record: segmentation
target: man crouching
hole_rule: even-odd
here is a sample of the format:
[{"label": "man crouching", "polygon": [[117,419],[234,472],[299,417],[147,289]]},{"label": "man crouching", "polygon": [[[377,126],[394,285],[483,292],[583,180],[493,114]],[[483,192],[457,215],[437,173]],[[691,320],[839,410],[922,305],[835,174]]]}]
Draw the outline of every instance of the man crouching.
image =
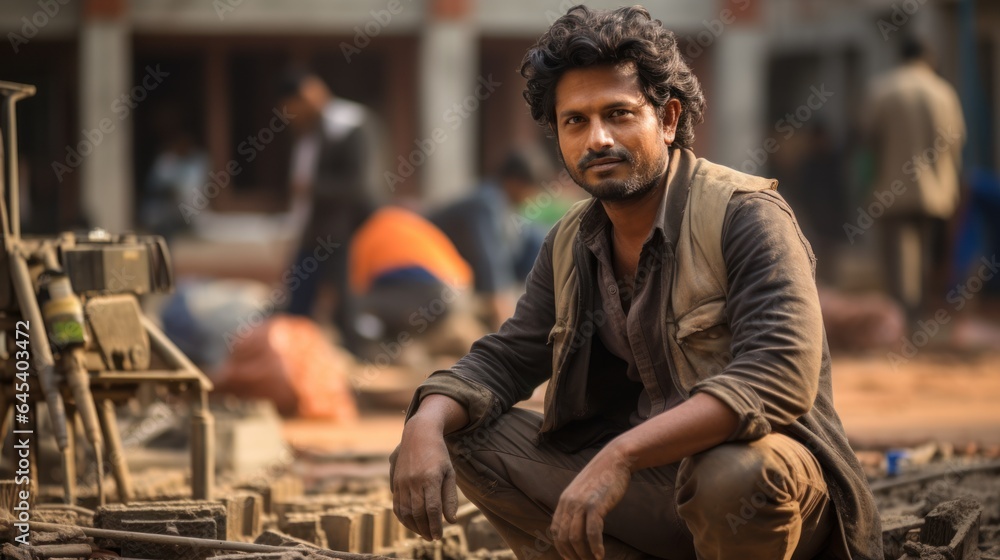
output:
[{"label": "man crouching", "polygon": [[[532,116],[555,136],[568,173],[593,197],[576,205],[548,235],[513,316],[495,334],[484,337],[452,369],[433,373],[415,393],[399,448],[393,455],[391,479],[395,511],[402,523],[429,540],[442,536],[442,518],[454,521],[457,485],[483,512],[519,558],[598,558],[733,559],[883,558],[879,521],[873,497],[832,404],[829,356],[814,277],[814,257],[787,204],[774,190],[776,182],[743,174],[696,157],[691,150],[694,126],[702,120],[705,102],[699,83],[678,52],[676,37],[639,6],[599,12],[579,5],[555,22],[526,55],[521,69]],[[548,380],[544,416],[512,406]]]}]

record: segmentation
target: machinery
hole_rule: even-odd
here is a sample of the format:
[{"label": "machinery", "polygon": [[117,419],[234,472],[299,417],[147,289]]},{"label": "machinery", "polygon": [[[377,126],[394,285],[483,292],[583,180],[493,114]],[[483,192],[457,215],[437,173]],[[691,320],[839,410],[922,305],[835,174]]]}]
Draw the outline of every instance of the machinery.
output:
[{"label": "machinery", "polygon": [[[20,232],[16,103],[35,94],[34,86],[0,81],[3,137],[0,141],[0,159],[4,162],[0,178],[0,366],[0,441],[13,431],[30,434],[28,461],[37,460],[39,438],[51,435],[38,433],[38,416],[43,399],[51,430],[62,456],[63,494],[65,503],[74,504],[77,498],[77,419],[97,461],[98,502],[104,504],[104,463],[107,459],[122,503],[132,500],[132,488],[114,408],[134,397],[140,386],[153,383],[189,400],[191,408],[191,481],[194,499],[211,499],[214,477],[213,419],[207,405],[211,382],[142,312],[136,296],[172,290],[174,281],[165,241],[159,236],[113,235],[99,228],[85,233],[64,233],[56,237],[23,237]],[[37,465],[31,464],[30,474],[37,489]]]}]

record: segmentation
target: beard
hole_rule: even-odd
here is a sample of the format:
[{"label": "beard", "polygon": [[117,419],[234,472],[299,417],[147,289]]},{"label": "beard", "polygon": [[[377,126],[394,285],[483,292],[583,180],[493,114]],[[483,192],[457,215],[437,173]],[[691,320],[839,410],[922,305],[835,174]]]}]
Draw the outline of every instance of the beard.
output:
[{"label": "beard", "polygon": [[[621,146],[615,146],[599,152],[588,152],[574,165],[565,164],[567,171],[575,182],[587,193],[601,201],[611,202],[624,201],[640,197],[648,193],[657,185],[663,174],[669,158],[669,150],[665,147],[654,160],[644,160],[636,157],[632,152]],[[586,180],[587,164],[602,158],[613,158],[621,160],[629,166],[630,174],[625,178],[608,178],[592,180]]]}]

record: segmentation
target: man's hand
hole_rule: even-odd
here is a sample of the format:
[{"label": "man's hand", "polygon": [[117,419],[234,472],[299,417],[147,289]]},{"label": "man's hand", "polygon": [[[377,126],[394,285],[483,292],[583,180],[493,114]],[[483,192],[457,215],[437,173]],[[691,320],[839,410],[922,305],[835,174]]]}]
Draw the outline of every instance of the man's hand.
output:
[{"label": "man's hand", "polygon": [[427,540],[441,539],[443,533],[442,512],[449,523],[455,523],[458,503],[455,473],[448,452],[441,427],[415,416],[405,425],[401,445],[395,450],[391,457],[390,482],[393,495],[394,513],[403,525]]},{"label": "man's hand", "polygon": [[605,553],[603,539],[604,519],[614,506],[619,503],[626,493],[632,473],[629,459],[610,444],[595,456],[562,493],[553,518],[551,529],[556,549],[563,558],[575,560],[603,559]]}]

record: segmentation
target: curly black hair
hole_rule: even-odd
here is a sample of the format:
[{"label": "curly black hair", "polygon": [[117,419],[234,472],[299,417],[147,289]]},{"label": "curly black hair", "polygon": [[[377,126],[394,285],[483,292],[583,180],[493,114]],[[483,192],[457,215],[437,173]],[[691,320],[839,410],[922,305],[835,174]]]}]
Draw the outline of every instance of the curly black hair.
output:
[{"label": "curly black hair", "polygon": [[681,55],[675,35],[663,27],[661,22],[652,18],[647,10],[641,6],[623,7],[611,11],[593,10],[583,5],[577,5],[555,21],[526,54],[521,64],[520,73],[528,81],[523,96],[529,104],[531,115],[541,126],[555,129],[555,91],[557,82],[567,70],[598,65],[632,63],[637,70],[644,95],[662,119],[666,103],[672,98],[679,99],[682,108],[675,139],[676,145],[690,148],[694,140],[694,126],[702,122],[706,103],[699,81]]}]

